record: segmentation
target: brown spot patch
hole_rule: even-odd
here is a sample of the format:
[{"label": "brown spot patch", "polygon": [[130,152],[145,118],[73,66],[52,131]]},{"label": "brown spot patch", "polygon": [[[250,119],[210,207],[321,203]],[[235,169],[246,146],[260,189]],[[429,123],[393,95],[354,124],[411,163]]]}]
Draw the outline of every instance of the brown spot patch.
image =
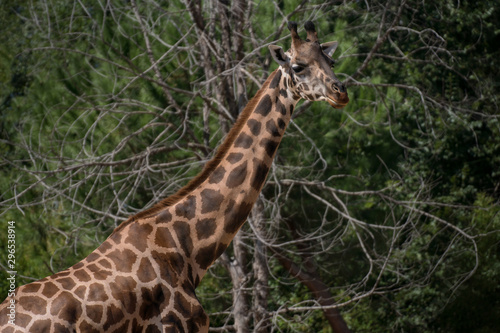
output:
[{"label": "brown spot patch", "polygon": [[50,319],[46,319],[44,320],[38,320],[35,322],[33,324],[30,328],[30,331],[33,332],[50,332],[51,325],[51,321]]},{"label": "brown spot patch", "polygon": [[81,260],[80,262],[72,266],[73,270],[74,268],[75,270],[80,268],[84,266],[84,264]]},{"label": "brown spot patch", "polygon": [[194,285],[196,288],[199,284],[200,282],[200,276],[198,275],[196,275],[194,283]]},{"label": "brown spot patch", "polygon": [[222,254],[227,248],[229,244],[225,244],[221,242],[221,243],[218,244],[216,252],[216,258],[220,257]]},{"label": "brown spot patch", "polygon": [[282,72],[281,71],[277,71],[275,75],[269,85],[269,88],[273,89],[278,87],[282,76]]},{"label": "brown spot patch", "polygon": [[79,298],[83,300],[85,297],[86,290],[86,286],[79,286],[79,287],[75,289],[74,294],[75,295]]},{"label": "brown spot patch", "polygon": [[94,333],[99,333],[99,330],[97,329],[91,324],[85,321],[83,321],[79,324],[78,329],[79,332]]},{"label": "brown spot patch", "polygon": [[254,112],[263,116],[267,116],[270,112],[272,107],[272,103],[271,99],[269,95],[264,95],[257,106]]},{"label": "brown spot patch", "polygon": [[142,296],[141,305],[139,311],[139,315],[142,320],[148,320],[152,318],[160,315],[160,305],[165,301],[165,296],[162,290],[161,285],[157,285],[152,289],[142,288],[141,291]]},{"label": "brown spot patch", "polygon": [[275,109],[283,115],[286,115],[287,113],[286,107],[285,107],[283,103],[282,104],[280,100],[276,101]]},{"label": "brown spot patch", "polygon": [[81,269],[74,272],[74,275],[79,281],[86,282],[90,281],[91,279],[90,275],[83,269]]},{"label": "brown spot patch", "polygon": [[133,313],[135,310],[137,302],[137,297],[134,291],[136,287],[137,283],[133,278],[129,277],[117,276],[115,280],[109,284],[111,291],[112,297],[117,300],[121,303],[128,313]]},{"label": "brown spot patch", "polygon": [[125,249],[121,252],[119,249],[115,249],[115,250],[108,254],[108,259],[112,260],[117,270],[123,272],[132,272],[132,267],[137,260],[137,256],[134,252],[129,249]]},{"label": "brown spot patch", "polygon": [[279,92],[282,97],[287,98],[288,98],[288,93],[286,89],[280,89],[280,90]]},{"label": "brown spot patch", "polygon": [[[115,323],[119,323],[124,317],[123,311],[119,308],[117,307],[113,304],[112,304],[107,307],[106,312],[106,320],[103,326],[104,331],[108,331],[110,327],[114,325]],[[121,332],[125,332],[128,327],[128,321],[125,323],[127,324],[124,330],[120,331]]]},{"label": "brown spot patch", "polygon": [[273,158],[275,152],[279,144],[280,143],[271,140],[265,139],[264,139],[260,142],[260,146],[264,147],[268,156],[271,158]]},{"label": "brown spot patch", "polygon": [[[279,128],[283,131],[285,129],[286,125],[285,121],[283,119],[279,118],[278,120],[278,124]],[[293,105],[292,104],[291,109],[293,109]]]},{"label": "brown spot patch", "polygon": [[215,255],[216,251],[216,244],[214,243],[200,249],[197,254],[195,258],[196,262],[200,267],[201,269],[206,270],[212,263],[216,259]]},{"label": "brown spot patch", "polygon": [[243,154],[241,153],[230,153],[227,157],[226,159],[229,163],[234,164],[238,162],[243,158]]},{"label": "brown spot patch", "polygon": [[110,243],[111,242],[106,241],[105,242],[101,244],[98,248],[99,251],[103,254],[104,254],[113,247],[112,246]]},{"label": "brown spot patch", "polygon": [[224,167],[220,166],[213,171],[209,178],[209,183],[212,184],[216,184],[220,182],[224,177],[226,171],[225,171]]},{"label": "brown spot patch", "polygon": [[224,197],[220,192],[219,190],[205,189],[200,193],[201,197],[201,213],[204,214],[215,211],[219,210]]},{"label": "brown spot patch", "polygon": [[238,205],[232,199],[225,212],[224,221],[224,229],[227,233],[232,234],[236,233],[241,226],[246,220],[252,208],[253,203],[246,203],[244,202]]},{"label": "brown spot patch", "polygon": [[274,120],[273,119],[266,121],[266,128],[267,132],[271,134],[274,137],[280,137],[281,135],[280,131],[278,129]]},{"label": "brown spot patch", "polygon": [[72,290],[75,286],[76,284],[71,277],[65,277],[63,278],[56,279],[57,282],[61,284],[62,289],[67,290]]},{"label": "brown spot patch", "polygon": [[86,259],[87,262],[90,263],[100,258],[101,256],[101,255],[95,252],[93,252],[87,256]]},{"label": "brown spot patch", "polygon": [[196,310],[193,310],[193,314],[190,319],[187,320],[186,324],[188,332],[197,332],[201,331],[200,328],[203,327],[208,326],[208,321],[207,323],[208,318],[206,314],[204,312],[201,314],[194,314]]},{"label": "brown spot patch", "polygon": [[267,176],[269,169],[269,168],[264,162],[254,159],[255,167],[254,172],[251,183],[252,187],[257,191],[261,191],[260,190]]},{"label": "brown spot patch", "polygon": [[177,220],[174,224],[174,230],[176,234],[178,240],[180,240],[180,244],[182,249],[188,258],[190,256],[193,248],[193,243],[191,237],[190,227],[188,223],[182,222]]},{"label": "brown spot patch", "polygon": [[163,210],[157,215],[156,219],[156,223],[160,224],[161,223],[167,223],[171,221],[172,219],[172,214],[167,210]]},{"label": "brown spot patch", "polygon": [[171,285],[174,288],[177,284],[177,275],[175,275],[171,264],[169,261],[169,256],[165,253],[160,253],[156,251],[152,251],[151,256],[159,267],[161,279],[167,284]]},{"label": "brown spot patch", "polygon": [[247,163],[246,161],[231,171],[227,178],[226,182],[226,186],[230,188],[233,188],[238,186],[242,184],[244,181],[247,175]]},{"label": "brown spot patch", "polygon": [[[16,313],[15,325],[26,328],[26,326],[30,323],[32,319],[31,315],[27,315],[22,313]],[[17,333],[21,332],[19,330],[15,332]]]},{"label": "brown spot patch", "polygon": [[[184,257],[180,253],[176,252],[169,252],[160,254],[153,252],[154,259],[160,264],[161,276],[166,281],[170,281],[172,286],[177,283],[177,276],[182,274],[184,267],[185,263],[184,262]],[[172,275],[171,273],[175,273],[177,275]]]},{"label": "brown spot patch", "polygon": [[191,219],[195,217],[196,207],[196,198],[193,196],[189,196],[180,202],[176,205],[175,210],[177,216],[186,218],[187,219]]},{"label": "brown spot patch", "polygon": [[53,300],[50,311],[52,316],[57,316],[61,319],[73,323],[77,321],[80,317],[82,313],[82,308],[80,303],[69,291],[64,291],[60,294]]},{"label": "brown spot patch", "polygon": [[165,254],[166,260],[170,266],[170,268],[166,266],[166,269],[171,269],[171,270],[179,275],[181,275],[184,268],[184,260],[181,254],[179,253],[167,253]]},{"label": "brown spot patch", "polygon": [[156,274],[152,265],[149,259],[145,257],[141,260],[137,274],[138,277],[141,282],[149,282],[156,278]]},{"label": "brown spot patch", "polygon": [[44,283],[44,287],[41,294],[48,298],[50,298],[54,296],[59,290],[59,289],[54,283],[49,281],[49,282]]},{"label": "brown spot patch", "polygon": [[118,244],[121,242],[121,234],[118,232],[114,232],[110,237],[110,239],[114,241],[117,245]]},{"label": "brown spot patch", "polygon": [[248,135],[244,133],[240,133],[234,143],[234,146],[240,148],[246,148],[244,149],[250,148],[253,142],[253,138]]},{"label": "brown spot patch", "polygon": [[100,323],[101,320],[103,316],[103,306],[101,305],[86,305],[86,309],[87,317],[96,323]]},{"label": "brown spot patch", "polygon": [[165,227],[158,227],[156,233],[155,242],[158,246],[168,248],[175,248],[176,244],[174,238],[173,238],[169,229]]},{"label": "brown spot patch", "polygon": [[247,122],[247,126],[249,127],[250,131],[254,136],[258,136],[260,134],[261,128],[261,123],[258,121],[254,119],[249,119]]},{"label": "brown spot patch", "polygon": [[41,285],[40,283],[32,283],[25,285],[23,288],[23,292],[28,293],[32,293],[36,292],[40,289]]},{"label": "brown spot patch", "polygon": [[165,329],[164,333],[174,333],[185,332],[181,319],[172,311],[173,312],[169,312],[162,320],[163,325],[164,324],[168,324],[165,328]]},{"label": "brown spot patch", "polygon": [[103,258],[104,259],[99,260],[98,263],[100,265],[104,268],[108,269],[112,269],[112,265],[111,264],[108,260]]},{"label": "brown spot patch", "polygon": [[93,283],[89,286],[89,290],[87,300],[90,301],[103,302],[107,300],[108,300],[108,296],[103,285],[98,283]]},{"label": "brown spot patch", "polygon": [[216,229],[216,222],[214,218],[209,218],[205,219],[202,219],[197,222],[196,227],[196,231],[198,240],[200,240],[208,238],[213,235]]},{"label": "brown spot patch", "polygon": [[26,310],[28,312],[39,315],[44,315],[46,312],[47,303],[43,298],[36,296],[23,296],[19,298],[19,302],[22,308]]},{"label": "brown spot patch", "polygon": [[126,243],[130,244],[142,252],[146,250],[147,246],[147,239],[149,235],[153,229],[151,225],[145,224],[140,224],[136,222],[131,225],[129,229],[128,236],[125,241]]},{"label": "brown spot patch", "polygon": [[159,333],[163,332],[158,328],[158,326],[154,324],[151,324],[146,328],[145,333]]},{"label": "brown spot patch", "polygon": [[174,297],[174,305],[175,311],[176,309],[178,313],[185,318],[187,318],[191,316],[191,304],[181,292],[176,292]]}]

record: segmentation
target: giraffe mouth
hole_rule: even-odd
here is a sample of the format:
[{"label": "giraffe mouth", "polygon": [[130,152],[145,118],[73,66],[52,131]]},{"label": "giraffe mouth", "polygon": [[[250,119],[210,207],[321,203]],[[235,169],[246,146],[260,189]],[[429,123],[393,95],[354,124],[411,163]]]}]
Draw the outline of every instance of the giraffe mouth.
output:
[{"label": "giraffe mouth", "polygon": [[347,102],[343,103],[336,101],[333,99],[329,97],[327,97],[327,102],[333,107],[337,109],[340,109],[346,106],[348,102],[348,99]]}]

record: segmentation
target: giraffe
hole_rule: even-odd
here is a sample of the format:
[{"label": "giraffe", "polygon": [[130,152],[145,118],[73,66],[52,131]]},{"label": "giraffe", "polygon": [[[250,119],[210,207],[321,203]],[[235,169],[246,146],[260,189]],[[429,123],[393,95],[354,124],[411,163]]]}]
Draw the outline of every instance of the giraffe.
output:
[{"label": "giraffe", "polygon": [[[112,233],[97,249],[80,262],[65,270],[35,282],[17,288],[13,298],[7,298],[0,306],[0,328],[3,333],[26,332],[208,332],[209,320],[194,292],[211,265],[224,251],[247,218],[262,188],[278,147],[297,103],[301,98],[312,101],[326,101],[334,108],[343,108],[349,100],[345,86],[337,79],[332,69],[334,62],[332,56],[338,42],[319,43],[313,22],[306,22],[307,39],[302,40],[298,34],[296,22],[288,22],[292,40],[291,48],[285,52],[280,46],[269,46],[272,57],[279,65],[244,109],[213,158],[205,166],[202,172],[176,193],[123,222]],[[15,321],[10,319],[8,306],[15,303]]]}]

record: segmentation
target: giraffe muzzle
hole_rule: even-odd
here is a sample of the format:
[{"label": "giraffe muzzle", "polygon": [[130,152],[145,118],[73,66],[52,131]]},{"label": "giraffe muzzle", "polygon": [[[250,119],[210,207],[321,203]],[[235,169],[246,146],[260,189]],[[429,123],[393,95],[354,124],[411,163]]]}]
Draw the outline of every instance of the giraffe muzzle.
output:
[{"label": "giraffe muzzle", "polygon": [[344,107],[348,104],[349,100],[348,94],[344,84],[340,82],[338,83],[333,83],[331,89],[332,87],[332,94],[326,98],[328,102],[332,107],[339,109]]}]

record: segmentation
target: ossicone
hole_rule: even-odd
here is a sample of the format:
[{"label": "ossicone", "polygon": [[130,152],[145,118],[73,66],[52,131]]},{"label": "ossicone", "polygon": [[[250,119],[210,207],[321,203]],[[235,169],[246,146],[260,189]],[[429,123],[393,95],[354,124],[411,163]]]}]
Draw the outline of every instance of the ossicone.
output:
[{"label": "ossicone", "polygon": [[[300,44],[304,42],[300,37],[297,30],[297,23],[289,20],[288,25],[288,29],[290,30],[292,38],[292,45],[297,48]],[[314,24],[310,21],[307,21],[304,25],[304,27],[307,33],[307,37],[306,42],[318,42],[317,32],[316,32]]]},{"label": "ossicone", "polygon": [[289,21],[288,24],[288,29],[290,30],[292,38],[292,46],[295,48],[299,46],[302,42],[299,35],[298,36],[297,27],[297,23],[292,21]]},{"label": "ossicone", "polygon": [[304,27],[307,33],[307,37],[306,41],[311,42],[316,42],[318,41],[317,32],[316,32],[314,24],[310,21],[307,21],[304,25]]}]

